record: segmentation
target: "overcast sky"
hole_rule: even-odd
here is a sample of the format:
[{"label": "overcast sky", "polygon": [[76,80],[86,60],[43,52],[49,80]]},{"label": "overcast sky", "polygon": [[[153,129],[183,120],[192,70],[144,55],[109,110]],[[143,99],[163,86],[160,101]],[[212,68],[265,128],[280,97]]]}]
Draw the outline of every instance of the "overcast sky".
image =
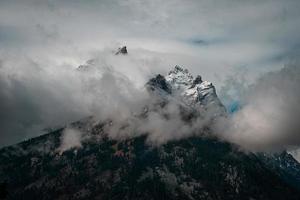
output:
[{"label": "overcast sky", "polygon": [[[74,84],[65,75],[65,68],[75,68],[88,60],[96,57],[110,65],[117,65],[119,71],[123,73],[138,86],[143,84],[145,80],[155,73],[165,73],[177,64],[189,69],[194,75],[199,74],[206,80],[213,82],[219,90],[227,77],[240,70],[248,79],[253,80],[263,73],[280,69],[287,63],[297,57],[300,46],[300,1],[296,0],[253,0],[249,1],[231,0],[218,1],[214,0],[124,0],[0,0],[0,79],[1,87],[0,98],[3,109],[0,117],[1,145],[10,144],[32,136],[46,124],[60,114],[51,114],[51,109],[41,108],[46,106],[53,107],[52,103],[44,104],[35,102],[42,101],[61,103],[60,98],[49,99],[47,90],[53,92],[51,86],[53,80],[66,79],[66,84],[56,94],[67,93],[70,84]],[[112,61],[110,57],[106,58],[107,52],[122,45],[127,45],[131,60]],[[79,117],[82,110],[71,107],[68,116]],[[43,72],[55,77],[51,79],[43,78]],[[28,112],[32,112],[32,118],[28,119]],[[67,122],[71,117],[65,117],[63,121]],[[56,88],[60,87],[54,84]]]},{"label": "overcast sky", "polygon": [[143,0],[58,0],[0,0],[0,42],[2,54],[15,54],[16,51],[33,59],[47,58],[59,62],[66,62],[79,64],[87,59],[90,51],[120,45],[127,45],[129,49],[136,49],[140,48],[160,53],[174,54],[174,57],[166,57],[175,61],[167,61],[171,64],[176,63],[191,69],[193,73],[202,74],[210,79],[215,79],[215,74],[221,77],[224,71],[228,71],[240,67],[257,73],[280,68],[289,56],[299,48],[300,37],[299,33],[300,25],[299,14],[300,2],[296,0],[288,0],[284,1],[278,0],[265,1],[257,0],[246,1],[230,0],[221,1],[213,0],[153,0],[149,1]]}]

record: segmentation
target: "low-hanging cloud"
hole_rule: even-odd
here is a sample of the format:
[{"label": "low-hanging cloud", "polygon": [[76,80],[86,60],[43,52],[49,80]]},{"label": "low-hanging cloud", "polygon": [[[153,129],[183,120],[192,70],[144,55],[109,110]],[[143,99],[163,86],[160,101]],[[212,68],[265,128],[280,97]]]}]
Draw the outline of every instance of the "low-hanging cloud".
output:
[{"label": "low-hanging cloud", "polygon": [[300,109],[299,105],[300,99],[300,94],[299,90],[300,82],[300,68],[298,63],[289,64],[279,71],[271,72],[264,75],[253,84],[246,89],[244,88],[243,94],[240,98],[241,108],[226,119],[220,119],[220,123],[218,125],[222,128],[219,130],[220,136],[228,140],[241,146],[242,148],[253,151],[269,151],[291,149],[296,148],[300,146],[300,126],[299,122],[300,116]]},{"label": "low-hanging cloud", "polygon": [[[129,75],[133,76],[135,66],[139,64],[138,60],[131,61],[129,57],[125,59],[120,56],[114,56],[110,51],[98,53],[99,60],[95,59],[93,64],[90,64],[88,68],[78,69],[76,67],[65,64],[57,65],[49,65],[21,57],[17,60],[9,59],[3,59],[0,69],[0,127],[1,139],[0,146],[14,143],[41,134],[43,129],[60,127],[88,116],[92,115],[100,119],[107,118],[116,118],[117,115],[119,119],[126,118],[131,113],[138,109],[142,100],[148,96],[139,84],[138,81],[131,81]],[[124,74],[118,67],[123,67],[127,68],[130,64],[133,70]],[[145,78],[142,71],[135,70],[141,79]],[[120,65],[118,58],[124,61],[123,65]],[[109,56],[114,58],[111,62]],[[149,65],[152,64],[150,58]]]},{"label": "low-hanging cloud", "polygon": [[79,131],[79,130],[72,128],[65,128],[63,132],[61,138],[61,143],[58,149],[56,150],[58,150],[60,154],[70,149],[76,148],[80,148],[82,147],[81,143],[82,139],[82,132]]},{"label": "low-hanging cloud", "polygon": [[[159,60],[149,52],[125,56],[115,56],[110,49],[93,54],[94,58],[78,68],[66,64],[62,65],[43,66],[38,62],[25,58],[15,61],[2,59],[0,71],[0,96],[1,102],[0,107],[2,111],[0,115],[1,135],[1,145],[6,145],[42,134],[41,130],[48,127],[53,128],[64,125],[88,116],[93,116],[99,120],[113,120],[106,130],[111,138],[120,139],[147,134],[151,143],[160,144],[173,140],[181,139],[195,135],[202,136],[204,128],[213,126],[216,135],[223,139],[239,145],[244,149],[252,151],[279,150],[296,148],[300,144],[298,120],[300,116],[300,111],[298,105],[300,98],[298,87],[300,83],[300,70],[298,63],[290,64],[279,71],[271,72],[264,75],[253,84],[249,86],[244,84],[236,89],[243,90],[237,94],[241,109],[227,117],[220,117],[216,119],[212,112],[199,108],[200,117],[187,121],[182,118],[180,104],[177,99],[168,99],[168,103],[165,107],[157,109],[146,107],[156,103],[160,100],[150,95],[145,89],[144,84],[155,71],[159,70],[164,63]],[[147,108],[147,117],[142,118],[137,117]],[[145,69],[140,68],[141,63],[144,63]],[[148,71],[152,66],[157,67]],[[140,80],[133,80],[138,76]]]},{"label": "low-hanging cloud", "polygon": [[[137,115],[128,115],[126,120],[119,120],[119,117],[113,118],[111,123],[105,128],[105,132],[113,139],[120,139],[136,137],[142,135],[147,135],[147,142],[153,145],[160,145],[170,141],[178,140],[194,136],[202,136],[206,137],[210,134],[204,129],[211,126],[215,117],[212,110],[206,110],[199,107],[192,108],[185,107],[173,97],[167,97],[167,101],[162,101],[161,97],[149,96],[148,100],[143,102],[144,108],[144,112],[140,112],[143,110],[136,110],[141,114]],[[194,115],[193,117],[187,118],[188,115]]]}]

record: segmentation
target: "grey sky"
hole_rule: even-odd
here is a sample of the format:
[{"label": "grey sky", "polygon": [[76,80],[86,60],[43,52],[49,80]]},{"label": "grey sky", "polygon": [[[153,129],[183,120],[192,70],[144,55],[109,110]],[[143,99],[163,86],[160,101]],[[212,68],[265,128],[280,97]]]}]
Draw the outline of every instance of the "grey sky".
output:
[{"label": "grey sky", "polygon": [[283,1],[244,1],[228,0],[224,1],[172,0],[154,0],[150,1],[142,0],[116,0],[84,1],[31,0],[15,1],[2,0],[0,4],[0,39],[1,49],[5,51],[15,49],[32,57],[44,56],[63,57],[61,62],[72,60],[79,63],[85,59],[88,55],[78,58],[77,54],[95,49],[102,49],[118,43],[127,45],[131,48],[141,48],[157,52],[179,54],[183,57],[177,59],[178,64],[186,65],[196,73],[204,74],[212,78],[213,71],[226,70],[236,67],[247,67],[251,70],[261,70],[262,67],[270,69],[275,67],[279,68],[292,51],[299,48],[300,38],[299,34],[300,24],[299,16],[300,2],[291,0]]}]

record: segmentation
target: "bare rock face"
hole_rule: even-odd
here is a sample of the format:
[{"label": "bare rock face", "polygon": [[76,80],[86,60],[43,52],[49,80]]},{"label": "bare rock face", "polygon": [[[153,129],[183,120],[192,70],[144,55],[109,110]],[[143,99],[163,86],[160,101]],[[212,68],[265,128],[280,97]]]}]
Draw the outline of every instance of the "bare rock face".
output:
[{"label": "bare rock face", "polygon": [[171,88],[170,84],[167,83],[165,77],[159,74],[157,76],[151,79],[150,80],[147,84],[148,88],[153,91],[157,89],[160,89],[170,94],[171,94]]},{"label": "bare rock face", "polygon": [[203,82],[202,79],[203,78],[199,75],[197,75],[197,76],[193,82],[193,86],[194,86]]},{"label": "bare rock face", "polygon": [[114,54],[116,55],[123,54],[124,55],[128,54],[126,46],[124,46],[117,49],[119,50]]}]

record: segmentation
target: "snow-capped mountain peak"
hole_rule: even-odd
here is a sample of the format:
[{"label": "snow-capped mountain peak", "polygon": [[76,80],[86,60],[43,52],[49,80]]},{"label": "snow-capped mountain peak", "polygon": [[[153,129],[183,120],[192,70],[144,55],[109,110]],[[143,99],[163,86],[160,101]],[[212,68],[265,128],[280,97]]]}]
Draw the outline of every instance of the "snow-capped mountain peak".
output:
[{"label": "snow-capped mountain peak", "polygon": [[178,100],[185,104],[189,107],[200,106],[207,110],[211,110],[213,109],[212,113],[220,114],[224,114],[226,112],[224,107],[218,98],[216,92],[215,88],[212,83],[207,81],[203,81],[201,76],[199,75],[194,78],[188,70],[176,65],[166,76],[158,75],[150,80],[147,84],[149,91],[154,91],[160,96],[164,99],[169,96],[174,97]]},{"label": "snow-capped mountain peak", "polygon": [[186,92],[190,93],[193,91],[197,92],[201,92],[203,90],[212,89],[211,92],[215,92],[214,87],[212,83],[207,81],[202,81],[202,77],[198,74],[194,80],[194,78],[190,72],[186,69],[181,68],[180,66],[176,65],[173,70],[171,70],[165,78],[166,82],[170,85],[171,85],[173,92],[177,92],[178,91],[182,93],[183,94]]},{"label": "snow-capped mountain peak", "polygon": [[172,85],[174,89],[183,89],[189,86],[193,83],[193,76],[189,73],[187,69],[184,69],[177,65],[176,65],[173,70],[172,69],[166,77],[165,77],[167,82]]}]

